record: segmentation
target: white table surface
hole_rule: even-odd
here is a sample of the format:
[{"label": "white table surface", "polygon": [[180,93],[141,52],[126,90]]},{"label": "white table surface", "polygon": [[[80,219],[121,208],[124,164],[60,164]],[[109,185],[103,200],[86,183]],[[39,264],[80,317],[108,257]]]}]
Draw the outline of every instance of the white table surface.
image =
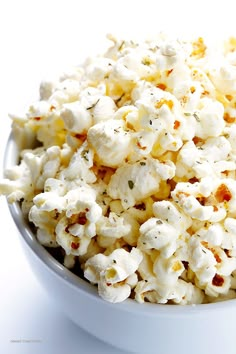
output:
[{"label": "white table surface", "polygon": [[[1,2],[0,7],[0,164],[1,167],[6,140],[10,130],[10,121],[7,116],[8,112],[16,112],[37,98],[39,82],[44,77],[68,65],[77,64],[89,54],[98,53],[105,43],[104,37],[107,32],[129,36],[143,36],[163,30],[179,34],[191,32],[201,35],[207,34],[213,35],[236,34],[236,27],[233,32],[235,7],[233,1],[214,2],[209,0],[195,2],[184,0],[162,2],[149,0],[142,1],[126,0],[115,1],[109,0],[93,1],[89,0],[43,1],[10,0]],[[7,354],[58,354],[62,353],[79,354],[117,354],[122,352],[99,341],[77,327],[65,317],[41,288],[27,263],[18,240],[18,234],[9,214],[5,199],[0,197],[0,222],[0,353]]]}]

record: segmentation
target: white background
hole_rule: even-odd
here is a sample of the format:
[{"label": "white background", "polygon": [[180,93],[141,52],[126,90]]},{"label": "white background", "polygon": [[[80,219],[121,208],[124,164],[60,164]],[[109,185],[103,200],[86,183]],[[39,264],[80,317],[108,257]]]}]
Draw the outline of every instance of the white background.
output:
[{"label": "white background", "polygon": [[[40,80],[71,65],[79,63],[87,56],[103,51],[107,44],[105,38],[106,32],[125,37],[143,37],[162,31],[181,35],[192,34],[214,37],[223,37],[229,34],[236,35],[235,16],[235,6],[233,1],[216,1],[208,0],[202,1],[180,0],[176,1],[128,0],[93,0],[76,1],[70,0],[62,1],[50,0],[44,1],[9,0],[0,2],[0,165],[1,167],[6,140],[10,130],[10,120],[7,112],[18,112],[38,97],[38,88]],[[0,199],[0,353],[16,354],[60,354],[68,353],[73,354],[122,353],[117,349],[111,348],[88,335],[69,321],[54,304],[52,299],[44,293],[31,271],[25,259],[20,246],[16,229],[11,220],[4,197]]]}]

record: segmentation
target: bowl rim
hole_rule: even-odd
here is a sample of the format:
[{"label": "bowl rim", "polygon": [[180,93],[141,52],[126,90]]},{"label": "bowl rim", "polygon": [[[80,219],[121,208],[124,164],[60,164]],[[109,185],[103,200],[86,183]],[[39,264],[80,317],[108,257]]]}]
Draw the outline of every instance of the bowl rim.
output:
[{"label": "bowl rim", "polygon": [[[19,203],[16,202],[12,204],[8,202],[7,204],[14,222],[24,242],[40,263],[52,273],[63,281],[68,285],[78,291],[91,298],[99,304],[106,304],[107,307],[115,307],[117,310],[120,309],[127,312],[133,312],[137,314],[144,314],[152,317],[159,316],[166,317],[175,316],[188,317],[194,314],[202,314],[203,312],[224,311],[225,309],[236,305],[236,298],[213,303],[188,305],[170,304],[155,304],[146,302],[141,304],[131,299],[127,299],[120,303],[113,304],[102,299],[98,294],[97,287],[73,273],[58,261],[37,241],[36,237],[30,228],[22,213]],[[14,138],[13,132],[11,132],[8,138],[4,153],[3,166],[3,171],[7,170],[8,168],[18,164],[19,160],[19,154],[20,150]]]}]

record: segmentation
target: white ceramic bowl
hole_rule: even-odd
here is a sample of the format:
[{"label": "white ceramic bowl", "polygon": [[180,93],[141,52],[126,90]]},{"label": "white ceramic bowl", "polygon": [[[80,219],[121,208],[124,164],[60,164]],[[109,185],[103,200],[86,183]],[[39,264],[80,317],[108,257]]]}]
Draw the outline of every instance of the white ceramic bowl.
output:
[{"label": "white ceramic bowl", "polygon": [[[68,270],[52,257],[37,241],[23,216],[18,204],[9,205],[10,211],[20,233],[23,248],[30,265],[40,282],[60,308],[71,320],[90,333],[104,341],[128,351],[145,354],[151,353],[160,354],[211,354],[236,354],[235,336],[236,314],[236,299],[218,303],[192,306],[146,304],[139,304],[131,299],[119,304],[112,304],[104,301],[97,294],[97,289]],[[11,136],[6,147],[4,169],[18,162],[18,151]]]}]

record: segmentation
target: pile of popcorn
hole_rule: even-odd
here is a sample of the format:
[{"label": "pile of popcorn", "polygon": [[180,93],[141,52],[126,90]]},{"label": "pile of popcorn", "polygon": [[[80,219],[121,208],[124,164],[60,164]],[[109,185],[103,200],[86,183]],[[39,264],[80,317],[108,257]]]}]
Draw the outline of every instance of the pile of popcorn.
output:
[{"label": "pile of popcorn", "polygon": [[5,171],[5,178],[0,181],[0,194],[6,195],[9,202],[20,202],[25,217],[37,228],[37,240],[46,247],[60,248],[64,250],[64,265],[71,269],[79,263],[86,280],[97,285],[99,295],[109,302],[120,302],[130,297],[139,302],[182,304],[206,303],[236,298],[236,79],[236,39],[231,38],[216,47],[199,38],[191,41],[174,40],[160,33],[156,38],[137,43],[131,40],[118,40],[109,35],[113,44],[105,54],[86,60],[83,65],[73,68],[56,80],[42,82],[40,88],[40,100],[31,105],[23,116],[12,115],[12,129],[15,140],[20,150],[20,164]]}]

